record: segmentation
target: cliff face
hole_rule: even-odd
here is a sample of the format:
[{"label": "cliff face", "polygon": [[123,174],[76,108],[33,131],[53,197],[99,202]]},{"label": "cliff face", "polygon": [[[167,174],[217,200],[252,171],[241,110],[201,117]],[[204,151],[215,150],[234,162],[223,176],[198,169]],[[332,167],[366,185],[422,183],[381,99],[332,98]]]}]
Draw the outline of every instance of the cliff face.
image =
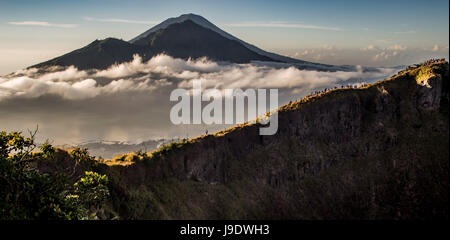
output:
[{"label": "cliff face", "polygon": [[279,108],[279,125],[277,134],[272,136],[259,136],[259,125],[242,125],[222,132],[168,145],[144,156],[127,156],[128,161],[107,163],[102,169],[111,176],[113,191],[111,207],[123,218],[128,219],[359,219],[397,219],[448,218],[448,145],[449,141],[448,116],[448,87],[449,65],[445,61],[402,72],[390,78],[363,88],[355,89],[339,89],[315,96],[310,96]]}]

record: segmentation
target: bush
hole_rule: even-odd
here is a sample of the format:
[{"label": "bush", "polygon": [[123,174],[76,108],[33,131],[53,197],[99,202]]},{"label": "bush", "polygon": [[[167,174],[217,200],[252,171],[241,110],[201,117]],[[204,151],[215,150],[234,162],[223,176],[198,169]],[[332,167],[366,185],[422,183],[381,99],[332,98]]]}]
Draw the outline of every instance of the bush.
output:
[{"label": "bush", "polygon": [[[53,174],[42,173],[34,167],[32,163],[39,160],[47,160],[54,157],[55,149],[48,143],[43,144],[40,148],[42,153],[32,153],[36,146],[33,139],[35,134],[26,139],[20,132],[15,132],[7,133],[3,131],[0,134],[0,219],[79,219],[95,219],[97,210],[109,194],[109,190],[106,186],[108,182],[108,178],[104,175],[92,172],[86,172],[84,176],[73,185],[69,184],[68,177],[62,174],[57,173]],[[91,158],[85,151],[72,152],[71,156],[77,161],[84,161]]]}]

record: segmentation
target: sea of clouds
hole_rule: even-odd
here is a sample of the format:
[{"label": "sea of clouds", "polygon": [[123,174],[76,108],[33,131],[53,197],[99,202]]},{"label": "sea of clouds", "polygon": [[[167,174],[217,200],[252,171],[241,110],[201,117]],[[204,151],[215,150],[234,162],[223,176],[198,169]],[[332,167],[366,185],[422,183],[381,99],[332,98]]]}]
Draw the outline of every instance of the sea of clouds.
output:
[{"label": "sea of clouds", "polygon": [[176,88],[191,89],[193,80],[202,80],[202,88],[231,89],[240,88],[244,90],[250,88],[279,89],[279,104],[298,99],[316,90],[349,84],[354,85],[373,82],[395,74],[400,69],[390,68],[367,68],[359,66],[347,67],[329,67],[328,71],[318,70],[302,69],[297,66],[279,63],[259,62],[244,64],[234,64],[211,61],[205,58],[193,60],[176,59],[166,55],[157,55],[145,63],[138,55],[130,62],[114,65],[104,70],[79,70],[74,67],[56,67],[45,69],[24,69],[0,78],[0,125],[3,130],[22,130],[31,129],[39,125],[42,140],[48,138],[60,144],[96,140],[142,141],[154,138],[192,137],[208,129],[212,130],[223,128],[223,126],[173,126],[169,119],[170,108],[174,103],[169,101],[170,92]]},{"label": "sea of clouds", "polygon": [[137,54],[131,62],[115,65],[105,70],[98,70],[82,71],[72,66],[61,69],[56,68],[52,71],[43,73],[35,68],[22,70],[0,78],[0,101],[9,98],[35,98],[45,95],[57,95],[64,99],[75,100],[94,98],[100,95],[111,95],[121,92],[131,92],[142,91],[151,92],[156,89],[169,86],[181,88],[192,88],[192,81],[201,79],[203,88],[231,89],[242,88],[267,88],[289,89],[294,93],[308,91],[313,89],[328,88],[345,84],[358,84],[383,78],[392,74],[398,69],[391,68],[365,69],[360,66],[356,66],[354,71],[324,71],[304,70],[285,64],[243,64],[222,64],[204,58],[196,60],[190,60],[176,59],[166,55],[158,55],[145,63]]}]

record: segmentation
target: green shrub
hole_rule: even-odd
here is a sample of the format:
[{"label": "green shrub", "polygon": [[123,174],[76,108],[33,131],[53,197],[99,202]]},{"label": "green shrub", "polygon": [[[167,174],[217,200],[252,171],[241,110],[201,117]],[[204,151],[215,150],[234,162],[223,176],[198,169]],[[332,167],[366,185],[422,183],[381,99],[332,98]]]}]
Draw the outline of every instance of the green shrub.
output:
[{"label": "green shrub", "polygon": [[[48,173],[41,173],[38,169],[34,167],[33,163],[39,160],[47,160],[54,157],[55,150],[48,142],[41,146],[42,153],[34,154],[32,152],[36,147],[32,136],[26,139],[20,132],[15,132],[7,133],[3,131],[0,134],[0,220],[9,219],[16,219],[20,220],[33,219],[95,219],[97,210],[109,194],[109,191],[107,187],[108,179],[105,175],[101,175],[93,172],[86,172],[84,176],[72,186],[69,182],[66,175],[59,173],[50,174]],[[86,161],[92,158],[88,155],[86,150],[77,149],[70,154],[77,161]]]}]

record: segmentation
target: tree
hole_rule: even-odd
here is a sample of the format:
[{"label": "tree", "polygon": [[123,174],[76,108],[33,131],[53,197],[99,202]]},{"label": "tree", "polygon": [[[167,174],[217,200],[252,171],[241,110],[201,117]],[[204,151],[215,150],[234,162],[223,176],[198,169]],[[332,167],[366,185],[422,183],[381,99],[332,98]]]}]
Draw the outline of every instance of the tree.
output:
[{"label": "tree", "polygon": [[[73,185],[69,183],[67,175],[60,173],[41,173],[37,168],[33,166],[34,162],[47,159],[54,157],[55,149],[48,143],[43,144],[40,148],[42,152],[32,153],[36,146],[34,142],[34,136],[36,132],[32,133],[30,137],[26,138],[19,132],[15,132],[7,133],[3,131],[0,134],[0,219],[96,219],[96,212],[109,195],[107,176],[88,171]],[[75,162],[84,161],[89,157],[86,151],[80,151],[70,155]]]}]

